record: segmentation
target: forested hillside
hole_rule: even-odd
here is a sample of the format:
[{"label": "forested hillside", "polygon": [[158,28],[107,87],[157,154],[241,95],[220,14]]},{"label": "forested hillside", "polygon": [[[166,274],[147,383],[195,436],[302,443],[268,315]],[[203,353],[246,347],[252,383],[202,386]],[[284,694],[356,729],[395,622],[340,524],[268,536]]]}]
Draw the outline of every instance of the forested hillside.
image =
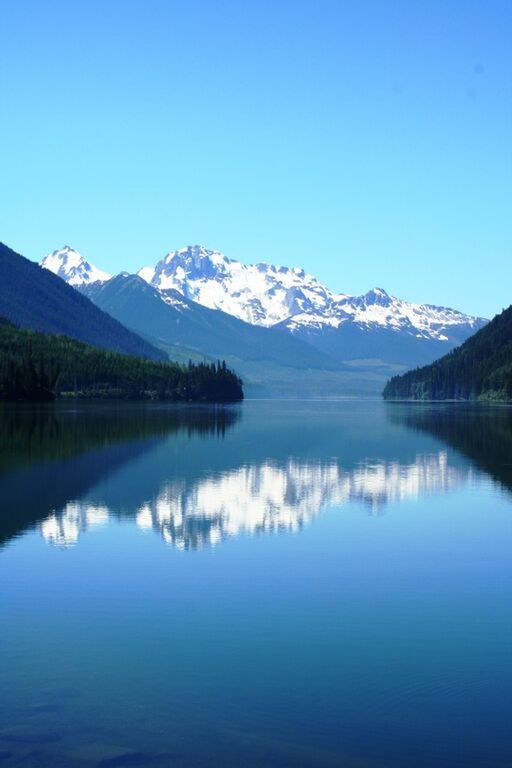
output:
[{"label": "forested hillside", "polygon": [[470,400],[485,399],[501,401],[512,401],[512,306],[498,315],[487,325],[450,353],[432,364],[392,378],[385,387],[383,394],[385,399],[405,399],[424,400],[459,399]]},{"label": "forested hillside", "polygon": [[167,359],[167,355],[107,314],[57,276],[13,251],[0,242],[0,315],[21,327],[49,333],[59,333],[101,348],[152,359]]},{"label": "forested hillside", "polygon": [[313,367],[330,370],[337,370],[343,367],[331,358],[302,341],[281,330],[252,325],[222,311],[211,309],[189,300],[174,290],[158,291],[138,276],[121,274],[104,283],[97,282],[80,288],[97,306],[137,332],[151,337],[168,345],[179,344],[196,350],[214,358],[234,355],[248,359],[288,365],[302,370]]},{"label": "forested hillside", "polygon": [[180,401],[226,402],[240,400],[243,396],[240,379],[222,363],[203,363],[184,365],[147,360],[102,350],[60,335],[49,335],[17,328],[7,321],[0,319],[0,400],[50,400],[57,396],[157,399]]}]

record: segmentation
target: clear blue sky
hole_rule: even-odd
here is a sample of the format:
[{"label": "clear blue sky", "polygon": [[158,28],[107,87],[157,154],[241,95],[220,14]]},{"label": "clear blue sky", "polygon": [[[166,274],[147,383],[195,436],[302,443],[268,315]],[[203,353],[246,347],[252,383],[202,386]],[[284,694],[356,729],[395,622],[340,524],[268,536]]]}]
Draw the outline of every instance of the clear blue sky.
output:
[{"label": "clear blue sky", "polygon": [[100,267],[114,272],[156,262],[170,249],[198,242],[246,262],[266,261],[307,268],[335,290],[360,294],[376,284],[403,298],[445,304],[489,316],[512,302],[512,1],[406,0],[231,0],[0,0],[1,146],[0,239],[33,260],[64,244],[71,244]]}]

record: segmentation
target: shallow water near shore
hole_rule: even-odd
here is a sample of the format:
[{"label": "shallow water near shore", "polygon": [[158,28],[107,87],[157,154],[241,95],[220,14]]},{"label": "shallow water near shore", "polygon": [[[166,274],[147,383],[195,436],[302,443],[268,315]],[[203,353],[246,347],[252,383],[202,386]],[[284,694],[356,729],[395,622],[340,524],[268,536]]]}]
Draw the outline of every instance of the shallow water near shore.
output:
[{"label": "shallow water near shore", "polygon": [[512,557],[512,410],[505,407],[340,401],[255,401],[225,408],[82,404],[0,409],[0,766],[177,766],[312,766],[346,766],[350,768],[504,767],[512,765]]}]

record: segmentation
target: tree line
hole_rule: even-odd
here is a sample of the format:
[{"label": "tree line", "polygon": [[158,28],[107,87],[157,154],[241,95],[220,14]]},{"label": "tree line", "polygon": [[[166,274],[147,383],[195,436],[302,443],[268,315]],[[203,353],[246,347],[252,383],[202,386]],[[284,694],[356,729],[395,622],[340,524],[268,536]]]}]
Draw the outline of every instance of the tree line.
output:
[{"label": "tree line", "polygon": [[242,380],[227,367],[225,361],[181,364],[170,362],[159,362],[103,350],[60,335],[49,335],[15,327],[8,321],[0,319],[0,400],[24,400],[43,401],[65,396],[72,397],[165,400],[191,402],[231,402],[243,399]]},{"label": "tree line", "polygon": [[439,400],[443,399],[458,400],[485,400],[508,401],[512,400],[512,306],[498,315],[487,325],[447,355],[431,364],[390,379],[383,392],[384,399]]}]

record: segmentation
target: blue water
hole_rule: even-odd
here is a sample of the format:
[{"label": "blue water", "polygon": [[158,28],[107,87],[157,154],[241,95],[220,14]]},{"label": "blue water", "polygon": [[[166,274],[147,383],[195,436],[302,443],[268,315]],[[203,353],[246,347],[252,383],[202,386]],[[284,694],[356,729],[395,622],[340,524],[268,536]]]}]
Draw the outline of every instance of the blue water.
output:
[{"label": "blue water", "polygon": [[0,765],[11,766],[334,766],[365,768],[512,766],[512,411],[496,407],[387,405],[379,402],[254,402],[227,409],[62,405],[41,410],[5,408],[0,414],[0,621]]}]

